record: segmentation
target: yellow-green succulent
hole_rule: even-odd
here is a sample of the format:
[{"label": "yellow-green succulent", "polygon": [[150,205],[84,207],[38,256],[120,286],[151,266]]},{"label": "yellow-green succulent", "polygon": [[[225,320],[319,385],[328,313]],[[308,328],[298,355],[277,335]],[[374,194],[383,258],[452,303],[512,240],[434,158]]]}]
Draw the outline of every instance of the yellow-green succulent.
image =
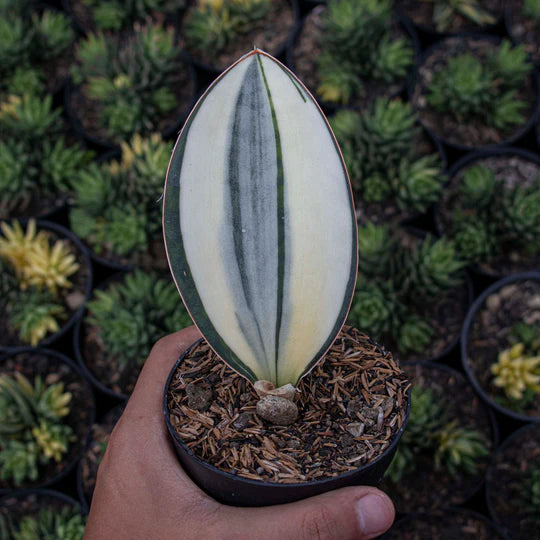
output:
[{"label": "yellow-green succulent", "polygon": [[526,390],[530,390],[536,393],[540,393],[540,356],[527,356],[524,343],[518,343],[501,352],[498,357],[498,362],[492,365],[491,371],[494,376],[493,384],[498,387],[503,388],[506,394],[510,399],[521,400]]}]

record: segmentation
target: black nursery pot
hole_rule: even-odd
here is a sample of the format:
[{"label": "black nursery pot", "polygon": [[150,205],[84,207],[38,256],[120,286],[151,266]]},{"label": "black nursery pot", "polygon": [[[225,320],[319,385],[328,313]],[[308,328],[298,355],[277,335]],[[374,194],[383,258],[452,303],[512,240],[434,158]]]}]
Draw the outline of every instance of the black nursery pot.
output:
[{"label": "black nursery pot", "polygon": [[268,506],[287,503],[314,496],[339,488],[356,485],[378,485],[391,462],[397,449],[398,443],[406,426],[410,411],[410,394],[408,401],[408,407],[403,424],[386,450],[373,461],[353,471],[334,477],[322,480],[292,484],[284,484],[250,480],[220,470],[197,457],[179,437],[171,423],[167,399],[168,389],[176,369],[193,347],[200,343],[202,338],[190,346],[179,358],[170,372],[165,385],[163,403],[163,412],[168,430],[180,463],[195,483],[208,494],[221,503],[235,506],[250,507]]},{"label": "black nursery pot", "polygon": [[60,507],[70,506],[74,508],[79,507],[84,515],[87,513],[80,505],[78,501],[67,495],[58,491],[47,489],[29,489],[18,491],[13,494],[7,495],[0,498],[0,511],[5,508],[11,513],[15,515],[21,512],[21,502],[31,497],[35,498],[37,503],[49,506]]},{"label": "black nursery pot", "polygon": [[[86,435],[81,439],[79,438],[71,444],[78,445],[78,449],[74,452],[61,469],[54,475],[42,481],[28,482],[26,483],[33,485],[27,489],[18,487],[13,489],[5,488],[0,488],[0,495],[38,491],[43,488],[57,483],[68,475],[75,467],[86,448],[90,439],[91,433],[91,428],[95,420],[96,407],[94,394],[91,385],[85,376],[74,362],[64,355],[56,351],[48,349],[25,347],[0,357],[0,366],[4,364],[6,360],[16,355],[28,353],[34,353],[39,354],[51,359],[58,365],[64,364],[68,366],[74,377],[76,377],[82,384],[84,395],[74,395],[70,405],[72,411],[69,416],[71,416],[74,410],[82,411],[86,411],[86,418],[83,419],[86,427]],[[40,373],[36,372],[36,375],[46,376],[49,372],[48,365],[47,369],[43,369]],[[74,430],[75,436],[80,435]],[[68,455],[70,450],[68,447]]]},{"label": "black nursery pot", "polygon": [[522,125],[517,125],[512,133],[499,142],[474,145],[463,144],[459,142],[452,142],[445,137],[434,132],[422,119],[422,112],[418,110],[414,98],[415,89],[420,80],[419,71],[425,63],[427,59],[440,49],[448,48],[447,40],[454,39],[468,40],[467,39],[481,40],[494,45],[500,45],[502,38],[493,35],[483,34],[480,32],[462,32],[441,40],[437,41],[422,53],[416,63],[407,83],[407,91],[408,99],[417,113],[420,122],[426,130],[435,138],[440,140],[446,147],[462,152],[467,152],[475,150],[490,150],[515,143],[524,137],[534,126],[540,114],[540,76],[539,71],[533,68],[530,77],[535,94],[535,102],[527,119]]},{"label": "black nursery pot", "polygon": [[475,390],[488,405],[502,414],[515,420],[522,422],[531,422],[540,423],[540,417],[533,417],[518,413],[504,407],[496,402],[486,391],[476,378],[469,364],[467,350],[469,335],[473,322],[477,313],[484,304],[488,296],[507,285],[518,282],[528,280],[540,281],[540,272],[524,272],[507,277],[496,282],[489,287],[475,300],[468,313],[464,322],[461,334],[461,355],[463,368],[468,378]]},{"label": "black nursery pot", "polygon": [[[47,347],[58,341],[61,337],[68,333],[71,329],[81,318],[87,302],[91,295],[93,280],[93,270],[89,253],[87,249],[76,235],[66,228],[54,223],[45,220],[35,219],[37,232],[41,229],[47,230],[56,234],[60,239],[66,238],[76,246],[77,252],[81,259],[80,261],[81,267],[85,267],[88,274],[86,285],[83,292],[84,296],[84,301],[81,306],[77,309],[60,329],[59,331],[46,337],[38,343],[37,347]],[[0,354],[15,351],[19,349],[27,349],[28,345],[24,344],[13,346],[0,345]],[[21,219],[19,221],[23,227],[27,227],[28,219]]]},{"label": "black nursery pot", "polygon": [[[458,173],[462,170],[481,160],[493,157],[495,158],[504,156],[521,158],[527,161],[534,163],[540,167],[540,155],[520,148],[507,146],[507,147],[494,148],[490,150],[480,150],[469,153],[465,155],[461,158],[448,170],[447,175],[448,180],[447,185],[451,183]],[[490,272],[482,268],[477,264],[471,266],[471,270],[476,274],[489,280],[494,281],[504,278],[505,274]],[[441,206],[439,201],[434,205],[434,220],[437,233],[439,236],[444,237],[445,233],[441,218]]]}]

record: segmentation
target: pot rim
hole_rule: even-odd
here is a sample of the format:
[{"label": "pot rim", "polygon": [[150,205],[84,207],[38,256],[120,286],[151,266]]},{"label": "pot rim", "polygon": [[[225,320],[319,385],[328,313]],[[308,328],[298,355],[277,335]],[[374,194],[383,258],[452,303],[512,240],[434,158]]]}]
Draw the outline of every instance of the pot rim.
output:
[{"label": "pot rim", "polygon": [[532,70],[529,76],[532,81],[535,94],[535,99],[532,111],[529,117],[522,123],[517,125],[515,129],[509,136],[504,138],[499,143],[490,143],[473,146],[457,143],[450,142],[447,138],[434,133],[423,121],[412,98],[419,79],[419,71],[429,57],[437,50],[446,46],[446,42],[451,39],[474,39],[488,41],[500,44],[503,40],[507,38],[491,34],[478,32],[461,32],[449,36],[435,42],[422,52],[412,71],[407,81],[406,87],[407,97],[413,108],[417,112],[419,120],[426,130],[431,133],[433,137],[438,138],[447,147],[466,152],[494,150],[501,147],[505,147],[515,143],[523,137],[532,129],[540,115],[540,76],[531,59]]},{"label": "pot rim", "polygon": [[192,349],[204,341],[204,338],[200,338],[187,348],[180,356],[170,371],[165,383],[162,410],[170,436],[174,439],[175,443],[181,446],[187,453],[189,458],[208,470],[215,474],[219,474],[228,480],[250,486],[255,488],[263,486],[270,486],[275,488],[279,488],[283,492],[295,490],[299,487],[316,486],[331,486],[336,479],[348,478],[358,473],[359,471],[366,470],[378,464],[387,454],[392,452],[398,444],[407,424],[411,408],[410,387],[407,390],[408,403],[404,420],[401,428],[396,431],[390,444],[373,460],[353,470],[334,476],[312,481],[287,484],[277,482],[261,481],[253,480],[229,473],[218,468],[210,464],[199,457],[188,447],[178,435],[171,423],[167,397],[170,384],[173,376],[178,366]]},{"label": "pot rim", "polygon": [[517,282],[529,280],[540,281],[540,272],[536,271],[530,271],[511,275],[499,280],[491,285],[482,292],[469,309],[462,327],[460,342],[460,348],[462,364],[463,368],[468,379],[478,394],[489,406],[505,416],[521,422],[540,424],[540,417],[529,416],[515,412],[497,403],[484,389],[476,378],[470,366],[467,351],[468,338],[470,329],[477,313],[484,304],[489,295],[507,285]]},{"label": "pot rim", "polygon": [[[57,332],[46,337],[39,342],[35,347],[44,348],[52,345],[69,332],[73,327],[81,318],[87,302],[91,296],[93,284],[93,268],[88,250],[79,237],[74,234],[71,230],[58,224],[43,219],[29,218],[6,220],[7,221],[17,221],[25,227],[30,219],[35,219],[37,230],[43,229],[52,231],[61,238],[67,239],[74,244],[83,264],[88,269],[88,279],[85,287],[82,291],[84,295],[84,301],[72,314],[66,322],[60,328]],[[0,345],[0,355],[7,354],[24,349],[33,348],[28,344],[24,344],[10,346]]]},{"label": "pot rim", "polygon": [[15,498],[20,499],[32,495],[36,495],[39,497],[43,497],[43,496],[57,499],[73,506],[78,506],[82,514],[87,514],[87,510],[84,510],[80,502],[68,495],[57,490],[42,488],[30,488],[26,489],[16,490],[10,493],[5,494],[0,497],[0,507],[9,499]]},{"label": "pot rim", "polygon": [[75,362],[65,355],[57,351],[45,348],[21,347],[16,350],[0,355],[0,364],[9,358],[18,354],[35,353],[42,354],[47,357],[52,357],[67,365],[83,382],[90,397],[89,407],[90,411],[89,415],[85,423],[88,427],[88,431],[79,451],[58,473],[47,480],[43,481],[36,481],[35,486],[27,488],[0,488],[0,497],[9,496],[28,491],[36,491],[57,483],[68,475],[75,467],[86,450],[90,441],[92,427],[95,421],[96,413],[96,402],[91,383]]}]

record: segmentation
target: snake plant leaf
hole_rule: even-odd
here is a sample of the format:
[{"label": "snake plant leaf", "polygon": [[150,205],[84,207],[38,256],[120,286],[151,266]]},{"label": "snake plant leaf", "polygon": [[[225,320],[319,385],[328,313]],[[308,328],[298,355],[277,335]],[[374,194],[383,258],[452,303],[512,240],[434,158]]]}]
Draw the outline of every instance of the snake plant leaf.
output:
[{"label": "snake plant leaf", "polygon": [[311,95],[291,72],[267,53],[256,48],[236,62],[213,83],[197,103],[178,138],[170,163],[165,186],[163,225],[169,265],[184,302],[195,323],[215,352],[231,367],[252,381],[267,380],[278,386],[297,383],[327,351],[337,335],[346,317],[354,290],[357,264],[356,227],[351,188],[341,154],[328,123]]}]

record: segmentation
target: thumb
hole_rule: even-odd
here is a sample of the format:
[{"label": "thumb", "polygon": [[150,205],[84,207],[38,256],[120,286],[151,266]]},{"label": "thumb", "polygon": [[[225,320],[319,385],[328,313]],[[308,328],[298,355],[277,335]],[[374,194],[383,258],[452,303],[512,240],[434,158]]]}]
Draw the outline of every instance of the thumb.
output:
[{"label": "thumb", "polygon": [[395,514],[393,504],[387,495],[374,487],[348,487],[290,504],[259,508],[240,508],[222,507],[223,511],[229,513],[224,521],[232,537],[242,538],[246,531],[250,531],[250,538],[263,538],[267,540],[360,540],[373,538],[383,533],[392,525]]}]

